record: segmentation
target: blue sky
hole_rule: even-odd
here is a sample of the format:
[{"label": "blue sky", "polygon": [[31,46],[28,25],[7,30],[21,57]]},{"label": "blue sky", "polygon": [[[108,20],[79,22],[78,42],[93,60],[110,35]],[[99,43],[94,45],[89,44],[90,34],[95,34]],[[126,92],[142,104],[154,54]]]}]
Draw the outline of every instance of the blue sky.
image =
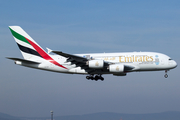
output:
[{"label": "blue sky", "polygon": [[0,63],[1,67],[0,72],[0,112],[7,113],[16,116],[49,116],[52,109],[55,116],[64,115],[77,115],[89,113],[102,112],[135,113],[150,113],[168,111],[180,111],[180,98],[179,93],[180,89],[179,72],[179,67],[173,70],[168,72],[169,76],[167,80],[163,77],[165,71],[155,72],[130,73],[125,77],[117,77],[110,75],[105,75],[105,81],[101,82],[90,81],[86,80],[84,75],[70,75],[37,70],[14,65],[12,61],[5,59],[5,57],[22,57],[18,48],[8,28],[11,25],[19,25],[34,39],[45,49],[47,47],[52,49],[66,52],[74,54],[81,53],[121,52],[142,51],[152,51],[167,54],[179,63],[180,63],[179,47],[180,41],[180,2],[175,0],[161,0],[143,1],[139,0],[113,1],[102,0],[96,1],[75,1],[71,0],[67,1],[54,1],[46,0],[40,1],[30,0],[22,1],[24,0],[13,1],[7,0],[0,3],[0,34],[1,42],[0,46],[1,50]]}]

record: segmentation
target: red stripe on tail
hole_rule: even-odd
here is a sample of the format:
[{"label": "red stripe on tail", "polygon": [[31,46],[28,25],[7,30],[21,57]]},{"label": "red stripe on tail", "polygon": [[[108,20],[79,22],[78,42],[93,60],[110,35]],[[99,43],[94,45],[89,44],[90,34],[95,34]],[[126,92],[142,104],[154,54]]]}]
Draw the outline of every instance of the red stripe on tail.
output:
[{"label": "red stripe on tail", "polygon": [[43,58],[56,65],[65,69],[67,69],[67,68],[57,62],[53,59],[43,50],[37,45],[27,38],[26,37],[27,40],[35,49]]}]

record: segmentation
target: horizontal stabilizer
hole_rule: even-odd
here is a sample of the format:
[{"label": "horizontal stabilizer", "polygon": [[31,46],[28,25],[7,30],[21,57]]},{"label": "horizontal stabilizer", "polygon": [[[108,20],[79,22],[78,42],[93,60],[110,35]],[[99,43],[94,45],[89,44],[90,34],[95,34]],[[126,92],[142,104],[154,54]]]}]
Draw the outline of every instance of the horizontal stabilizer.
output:
[{"label": "horizontal stabilizer", "polygon": [[6,57],[7,59],[11,59],[11,60],[23,62],[29,64],[41,64],[38,62],[32,61],[19,58],[12,58]]}]

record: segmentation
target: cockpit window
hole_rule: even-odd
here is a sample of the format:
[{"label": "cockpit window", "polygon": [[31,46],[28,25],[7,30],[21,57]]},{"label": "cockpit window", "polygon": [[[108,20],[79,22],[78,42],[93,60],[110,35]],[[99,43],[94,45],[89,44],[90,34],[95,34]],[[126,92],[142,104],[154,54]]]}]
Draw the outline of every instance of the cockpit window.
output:
[{"label": "cockpit window", "polygon": [[170,58],[169,60],[174,60]]}]

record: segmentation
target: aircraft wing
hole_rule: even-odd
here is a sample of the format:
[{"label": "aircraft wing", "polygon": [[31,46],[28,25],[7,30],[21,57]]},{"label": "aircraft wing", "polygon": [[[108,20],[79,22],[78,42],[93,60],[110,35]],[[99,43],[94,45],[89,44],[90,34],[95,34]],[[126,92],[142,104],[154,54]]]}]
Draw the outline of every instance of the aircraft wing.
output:
[{"label": "aircraft wing", "polygon": [[[90,60],[84,57],[79,56],[66,53],[59,51],[50,51],[52,52],[59,55],[67,58],[67,62],[71,62],[71,64],[74,64],[78,67],[80,67],[90,74],[97,73],[99,70],[100,74],[102,70],[105,71],[107,71],[107,67],[111,64],[115,64],[110,62],[104,61],[104,66],[105,64],[104,68],[100,69],[96,69],[90,68],[89,67],[87,64],[87,60],[88,61]],[[131,71],[135,68],[133,66],[125,65],[124,66],[125,68],[123,69],[127,72]]]},{"label": "aircraft wing", "polygon": [[[79,56],[66,53],[59,51],[50,51],[56,54],[60,55],[67,58],[67,62],[71,62],[71,64],[74,64],[78,67],[80,67],[90,74],[97,73],[98,71],[101,72],[101,71],[96,69],[90,68],[89,67],[87,64],[87,61],[90,60],[84,57]],[[108,63],[105,62],[105,67]]]},{"label": "aircraft wing", "polygon": [[133,70],[134,69],[136,68],[133,66],[128,65],[124,65],[124,71],[129,72]]},{"label": "aircraft wing", "polygon": [[[73,59],[77,61],[86,61],[84,62],[88,61],[88,59],[80,56],[70,54],[59,51],[52,51],[52,52],[67,58],[69,58]],[[71,61],[70,59],[69,61]]]}]

